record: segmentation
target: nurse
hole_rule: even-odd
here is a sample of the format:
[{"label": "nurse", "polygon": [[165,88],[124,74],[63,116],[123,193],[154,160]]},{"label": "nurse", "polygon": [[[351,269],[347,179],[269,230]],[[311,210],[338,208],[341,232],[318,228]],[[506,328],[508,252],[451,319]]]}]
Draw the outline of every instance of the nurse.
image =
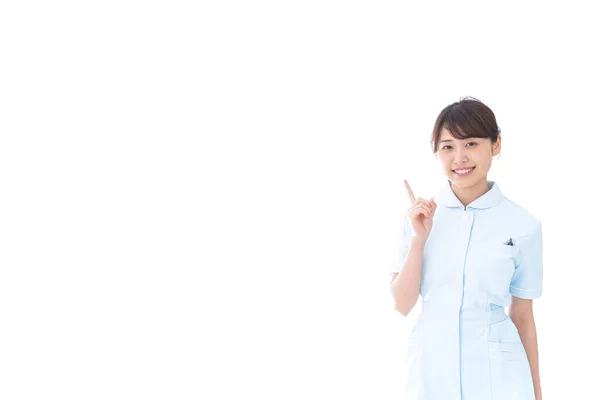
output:
[{"label": "nurse", "polygon": [[446,178],[438,194],[429,200],[415,196],[406,180],[405,185],[411,204],[404,218],[398,260],[393,266],[390,288],[397,310],[406,317],[420,298],[422,307],[408,340],[405,400],[541,400],[536,329],[531,301],[542,294],[542,228],[540,220],[503,195],[498,183],[487,179],[493,158],[501,152],[501,138],[494,114],[485,104],[474,98],[464,98],[443,109],[435,122],[431,140],[433,151],[440,162]]}]

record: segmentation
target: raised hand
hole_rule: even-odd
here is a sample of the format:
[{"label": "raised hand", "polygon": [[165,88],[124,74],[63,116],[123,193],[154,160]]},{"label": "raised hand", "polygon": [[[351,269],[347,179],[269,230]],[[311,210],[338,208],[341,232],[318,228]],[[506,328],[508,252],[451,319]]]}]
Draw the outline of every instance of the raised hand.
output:
[{"label": "raised hand", "polygon": [[409,209],[408,214],[415,236],[425,241],[430,234],[433,222],[433,217],[437,208],[437,205],[433,199],[427,200],[420,197],[416,199],[408,183],[405,179],[404,184],[411,202],[411,205]]}]

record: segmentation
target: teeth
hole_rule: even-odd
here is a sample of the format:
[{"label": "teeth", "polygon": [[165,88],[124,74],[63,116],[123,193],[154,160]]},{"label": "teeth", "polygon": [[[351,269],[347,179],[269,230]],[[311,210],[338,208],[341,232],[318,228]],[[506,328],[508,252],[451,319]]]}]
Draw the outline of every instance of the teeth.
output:
[{"label": "teeth", "polygon": [[454,171],[460,174],[463,174],[468,172],[472,170],[472,167],[471,169],[456,170]]}]

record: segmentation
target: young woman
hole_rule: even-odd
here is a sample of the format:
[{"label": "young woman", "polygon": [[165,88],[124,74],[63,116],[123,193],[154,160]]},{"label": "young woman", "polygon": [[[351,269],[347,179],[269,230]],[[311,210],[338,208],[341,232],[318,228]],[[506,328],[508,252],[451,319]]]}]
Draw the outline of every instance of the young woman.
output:
[{"label": "young woman", "polygon": [[[478,99],[465,98],[444,108],[435,122],[431,140],[433,150],[440,162],[447,179],[437,196],[428,200],[415,196],[406,180],[405,185],[411,204],[404,220],[399,262],[392,269],[393,276],[390,289],[395,301],[395,309],[407,316],[421,295],[422,309],[409,337],[407,356],[408,373],[405,390],[405,400],[541,400],[536,329],[531,300],[540,297],[542,290],[542,232],[540,220],[504,196],[497,182],[486,179],[494,157],[501,152],[501,137],[494,113]],[[508,316],[503,306],[510,306]]]}]

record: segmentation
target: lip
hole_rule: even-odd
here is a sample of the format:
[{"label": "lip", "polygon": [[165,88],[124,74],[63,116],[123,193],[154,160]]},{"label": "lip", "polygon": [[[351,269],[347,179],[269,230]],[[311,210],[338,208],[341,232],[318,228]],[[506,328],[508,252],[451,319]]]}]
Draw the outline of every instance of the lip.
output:
[{"label": "lip", "polygon": [[474,167],[460,167],[462,168],[457,168],[458,170],[467,169],[471,168],[471,171],[465,174],[458,174],[455,169],[452,170],[455,175],[461,177],[469,176],[473,171],[476,168]]}]

